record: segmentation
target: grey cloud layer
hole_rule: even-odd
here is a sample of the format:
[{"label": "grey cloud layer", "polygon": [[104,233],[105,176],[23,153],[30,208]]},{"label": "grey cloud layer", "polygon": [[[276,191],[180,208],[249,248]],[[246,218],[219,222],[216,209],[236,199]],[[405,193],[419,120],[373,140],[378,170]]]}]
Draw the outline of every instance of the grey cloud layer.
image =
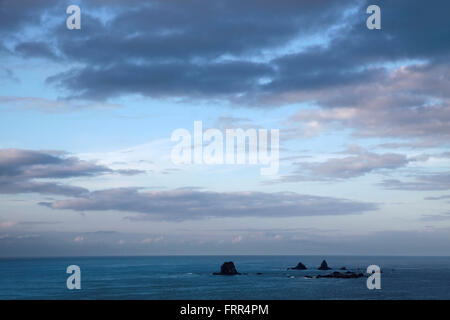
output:
[{"label": "grey cloud layer", "polygon": [[[335,158],[331,158],[321,162],[298,162],[293,164],[298,168],[291,173],[269,182],[269,184],[278,183],[285,183],[305,181],[323,181],[347,179],[358,177],[371,173],[384,172],[405,167],[411,163],[426,161],[432,158],[437,159],[448,158],[448,152],[433,154],[423,154],[411,157],[400,154],[392,153],[379,153],[370,152],[357,146],[350,146],[347,150],[340,152],[346,156]],[[427,191],[450,190],[450,173],[446,171],[437,172],[411,173],[402,180],[396,179],[385,179],[378,184],[386,189],[395,190],[420,191]],[[443,196],[435,196],[425,197],[425,200],[440,200],[450,198],[447,194]]]},{"label": "grey cloud layer", "polygon": [[[79,36],[59,31],[59,53],[65,58],[86,63],[86,67],[72,70],[52,77],[49,81],[70,89],[74,96],[93,99],[102,99],[122,94],[135,93],[155,97],[169,97],[174,96],[192,98],[215,97],[229,99],[243,93],[259,90],[259,79],[276,77],[274,66],[269,63],[259,63],[251,60],[255,55],[259,56],[263,50],[275,50],[301,35],[310,35],[320,30],[325,30],[341,19],[342,11],[339,6],[347,7],[355,1],[342,1],[338,4],[332,1],[283,1],[279,3],[268,1],[191,1],[154,1],[149,4],[140,4],[131,9],[125,5],[118,9],[114,18],[106,26],[90,15],[84,23],[85,28]],[[42,48],[35,53],[42,56]]]},{"label": "grey cloud layer", "polygon": [[49,202],[42,204],[55,209],[68,209],[80,211],[100,211],[113,210],[138,213],[152,219],[175,221],[223,217],[290,217],[336,215],[359,214],[368,211],[377,209],[377,205],[372,203],[366,203],[335,198],[304,195],[293,193],[231,192],[224,193],[183,190],[141,192],[137,189],[128,188],[95,191],[78,198]]},{"label": "grey cloud layer", "polygon": [[410,66],[394,70],[383,80],[378,83],[364,83],[335,90],[322,91],[322,96],[316,101],[321,105],[329,108],[317,110],[301,111],[289,119],[294,136],[307,133],[316,134],[324,129],[353,129],[356,136],[363,137],[381,137],[388,138],[417,139],[421,142],[422,146],[437,144],[447,144],[450,138],[450,66],[442,64],[433,65]]},{"label": "grey cloud layer", "polygon": [[294,193],[231,192],[225,193],[201,191],[191,188],[168,191],[160,191],[144,192],[137,188],[109,189],[91,192],[85,188],[58,183],[59,179],[82,177],[93,177],[104,174],[116,173],[121,174],[136,174],[141,172],[137,170],[113,170],[107,167],[88,161],[78,159],[63,152],[51,151],[40,151],[13,149],[1,149],[0,154],[0,193],[6,194],[27,193],[35,193],[70,196],[75,198],[50,202],[40,203],[54,209],[69,209],[79,211],[98,211],[113,210],[137,213],[153,219],[175,221],[216,217],[286,217],[360,214],[364,212],[378,209],[376,204],[334,198],[305,195]]},{"label": "grey cloud layer", "polygon": [[290,174],[282,176],[278,179],[269,183],[289,182],[330,180],[354,178],[382,170],[388,170],[397,169],[405,166],[412,161],[416,161],[416,159],[408,159],[405,155],[390,153],[379,154],[368,151],[357,146],[354,146],[343,152],[346,156],[335,158],[331,158],[322,162],[299,162],[295,164],[297,169]]},{"label": "grey cloud layer", "polygon": [[141,171],[133,170],[123,170],[115,171],[105,166],[99,165],[93,162],[80,160],[76,157],[67,155],[66,153],[54,151],[39,151],[15,149],[0,149],[0,193],[8,194],[21,193],[36,193],[74,196],[88,192],[87,189],[79,187],[66,185],[53,181],[43,181],[40,179],[49,180],[61,179],[79,177],[90,177],[108,173],[131,174],[143,173]]},{"label": "grey cloud layer", "polygon": [[13,31],[19,31],[26,26],[42,24],[43,13],[58,4],[59,0],[42,0],[38,1],[32,0],[23,0],[19,1],[13,0],[0,0],[0,34],[6,34]]},{"label": "grey cloud layer", "polygon": [[406,180],[390,179],[385,180],[379,184],[388,189],[397,190],[423,191],[442,190],[450,190],[450,172],[440,172],[438,173],[432,173],[420,174],[414,175],[412,180],[404,181]]},{"label": "grey cloud layer", "polygon": [[[15,50],[27,55],[52,58],[55,54],[62,58],[85,63],[86,67],[78,68],[52,78],[53,81],[71,90],[73,94],[96,99],[127,93],[138,93],[151,96],[233,96],[244,93],[247,97],[257,94],[283,95],[295,91],[306,91],[358,83],[377,79],[384,74],[375,64],[406,59],[424,59],[436,62],[445,60],[450,50],[450,45],[440,40],[448,37],[447,1],[436,1],[433,6],[424,6],[422,1],[378,1],[383,10],[383,32],[372,32],[365,28],[365,8],[371,3],[362,0],[330,1],[202,1],[198,0],[180,1],[166,1],[159,0],[145,3],[118,1],[107,4],[112,18],[105,23],[95,14],[97,7],[107,6],[104,2],[83,2],[83,32],[70,32],[59,26],[53,34],[57,41],[51,52],[48,45],[25,41],[16,45]],[[312,45],[301,51],[287,54],[279,50],[295,40],[322,35],[330,31],[333,39],[326,45]],[[22,8],[24,17],[18,15],[15,21],[6,20],[12,30],[37,7]],[[192,79],[214,77],[210,86],[204,86],[202,81],[191,83]],[[92,88],[93,83],[84,83],[91,76],[97,79],[96,88]],[[258,83],[259,78],[272,78],[270,83]],[[265,57],[263,64],[255,62],[254,57]],[[238,80],[242,84],[229,87],[229,83]],[[271,101],[277,104],[283,103],[279,96]],[[54,2],[49,1],[40,14]],[[233,72],[220,72],[230,67]],[[111,74],[121,75],[111,80]],[[181,67],[178,75],[172,72]],[[56,17],[62,24],[64,17]],[[337,31],[330,30],[338,25]],[[350,14],[352,8],[358,9]],[[157,85],[152,79],[159,80]],[[141,76],[136,76],[136,69]]]},{"label": "grey cloud layer", "polygon": [[[377,1],[382,10],[382,31],[369,31],[365,26],[365,8],[372,2],[363,0],[328,1],[247,1],[157,0],[149,2],[130,1],[83,1],[83,27],[81,31],[70,32],[64,28],[63,2],[47,0],[37,4],[33,1],[20,2],[4,0],[0,3],[6,9],[0,12],[1,29],[8,37],[7,49],[26,57],[46,58],[58,62],[76,62],[77,66],[47,78],[48,83],[64,88],[69,97],[98,100],[134,93],[157,98],[223,99],[238,105],[274,106],[305,101],[313,102],[323,109],[316,112],[300,112],[291,119],[292,137],[300,136],[314,122],[315,133],[326,127],[353,129],[355,136],[420,139],[420,144],[444,144],[450,139],[450,79],[450,43],[442,40],[450,38],[449,1],[439,0],[428,6],[419,0]],[[19,40],[18,35],[24,28],[33,25],[41,26],[45,37]],[[393,70],[387,64],[399,64],[413,62],[411,66]],[[47,26],[41,17],[48,15],[56,27]],[[100,14],[99,8],[108,12],[108,20]],[[318,40],[308,46],[310,39]]]},{"label": "grey cloud layer", "polygon": [[311,165],[310,168],[313,174],[334,178],[348,178],[360,176],[375,170],[384,169],[395,169],[406,165],[408,161],[404,155],[394,154],[378,154],[367,152],[360,155],[344,157],[345,158],[336,158],[325,161],[326,162]]},{"label": "grey cloud layer", "polygon": [[[302,255],[306,254],[317,255],[317,253],[335,255],[365,255],[369,252],[374,255],[413,255],[421,256],[428,255],[441,256],[450,254],[449,247],[450,233],[448,228],[428,228],[418,230],[373,232],[360,235],[348,235],[336,233],[325,229],[315,230],[279,230],[275,229],[262,231],[257,230],[251,231],[242,230],[230,231],[219,230],[199,231],[199,230],[183,232],[181,238],[178,230],[171,234],[135,234],[116,232],[95,232],[85,233],[63,232],[48,232],[44,234],[31,234],[23,232],[17,232],[6,235],[0,233],[0,256],[4,257],[25,256],[51,256],[114,255],[165,255],[169,254],[186,255],[210,254],[215,255],[219,252],[232,255],[241,254],[245,255],[252,254],[284,254],[288,255],[297,254]],[[237,245],[230,246],[231,237],[237,234],[243,234],[242,241]],[[74,241],[76,237],[84,239],[82,241]],[[282,236],[275,239],[274,235]],[[262,232],[266,235],[259,236]]]}]

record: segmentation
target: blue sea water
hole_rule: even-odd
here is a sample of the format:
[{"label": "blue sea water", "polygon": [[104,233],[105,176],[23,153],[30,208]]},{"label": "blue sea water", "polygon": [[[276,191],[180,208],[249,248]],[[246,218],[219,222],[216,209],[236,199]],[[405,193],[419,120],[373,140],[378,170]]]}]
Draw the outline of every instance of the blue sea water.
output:
[{"label": "blue sea water", "polygon": [[[149,256],[147,257],[95,257],[0,259],[0,299],[450,299],[450,257],[378,257],[356,256],[168,256]],[[365,272],[367,266],[374,264],[381,266],[381,290],[367,290],[366,278],[352,279],[305,279],[305,275],[325,274],[330,272],[315,270],[324,257],[330,266],[337,269],[343,266],[352,271]],[[66,267],[74,264],[81,268],[81,290],[68,290],[66,286]],[[239,272],[247,274],[237,276],[216,276],[211,273],[216,272],[224,261],[234,261]],[[287,270],[287,267],[295,266],[300,260],[310,269],[305,271]]]}]

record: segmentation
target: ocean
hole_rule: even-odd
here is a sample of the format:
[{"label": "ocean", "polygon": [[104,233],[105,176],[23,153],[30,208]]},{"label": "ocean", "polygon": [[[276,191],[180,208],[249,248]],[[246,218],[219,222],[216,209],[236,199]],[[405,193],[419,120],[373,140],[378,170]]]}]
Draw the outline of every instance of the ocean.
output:
[{"label": "ocean", "polygon": [[[450,257],[385,257],[353,256],[147,256],[143,257],[82,257],[52,258],[0,258],[0,299],[202,299],[368,299],[450,299]],[[332,278],[308,279],[305,275],[327,274],[333,271],[318,271],[317,268],[324,258],[334,270],[344,266],[349,270],[357,272],[365,272],[367,266],[375,264],[381,267],[381,290],[369,290],[366,285],[366,278],[350,279],[336,279]],[[67,275],[66,268],[70,265],[78,265],[81,270],[81,290],[68,290],[66,286]],[[245,274],[234,276],[218,276],[211,273],[219,271],[221,264],[226,261],[233,261],[238,271]],[[300,262],[307,266],[309,270],[286,270]]]}]

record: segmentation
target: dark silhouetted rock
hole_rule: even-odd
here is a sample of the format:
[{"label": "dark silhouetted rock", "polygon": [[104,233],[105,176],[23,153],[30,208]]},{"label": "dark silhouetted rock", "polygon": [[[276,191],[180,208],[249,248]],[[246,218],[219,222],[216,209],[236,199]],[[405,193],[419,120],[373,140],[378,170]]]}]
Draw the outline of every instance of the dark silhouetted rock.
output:
[{"label": "dark silhouetted rock", "polygon": [[316,278],[340,278],[344,279],[357,278],[363,277],[365,276],[361,273],[356,273],[348,271],[347,273],[334,272],[330,274],[324,275],[317,275]]},{"label": "dark silhouetted rock", "polygon": [[230,261],[231,262],[226,262],[222,264],[221,269],[219,273],[212,273],[215,275],[237,275],[241,274],[236,270],[234,263]]},{"label": "dark silhouetted rock", "polygon": [[346,267],[341,267],[340,270],[347,270]]},{"label": "dark silhouetted rock", "polygon": [[257,275],[262,275],[262,273],[258,272]]},{"label": "dark silhouetted rock", "polygon": [[297,266],[290,268],[287,269],[289,270],[307,270],[307,267],[303,264],[300,262],[297,265]]},{"label": "dark silhouetted rock", "polygon": [[320,270],[329,270],[332,268],[328,267],[326,260],[323,260],[319,268],[317,269]]}]

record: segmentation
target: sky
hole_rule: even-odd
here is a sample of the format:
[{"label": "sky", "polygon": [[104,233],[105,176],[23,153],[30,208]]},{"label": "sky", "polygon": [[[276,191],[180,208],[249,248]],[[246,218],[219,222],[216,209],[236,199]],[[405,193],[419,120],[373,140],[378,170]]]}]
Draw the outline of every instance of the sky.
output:
[{"label": "sky", "polygon": [[[0,0],[0,257],[127,255],[246,254],[450,255],[450,26],[448,1],[281,0],[182,0],[124,1],[116,0]],[[225,134],[227,129],[279,130],[279,170],[273,175],[261,175],[262,164],[178,164],[170,157],[177,142],[170,139],[177,128],[194,132],[194,121],[201,121],[204,129],[216,129]],[[374,3],[381,8],[381,29],[368,30],[366,8]],[[68,5],[78,5],[81,10],[81,29],[69,30],[66,25]]]}]

